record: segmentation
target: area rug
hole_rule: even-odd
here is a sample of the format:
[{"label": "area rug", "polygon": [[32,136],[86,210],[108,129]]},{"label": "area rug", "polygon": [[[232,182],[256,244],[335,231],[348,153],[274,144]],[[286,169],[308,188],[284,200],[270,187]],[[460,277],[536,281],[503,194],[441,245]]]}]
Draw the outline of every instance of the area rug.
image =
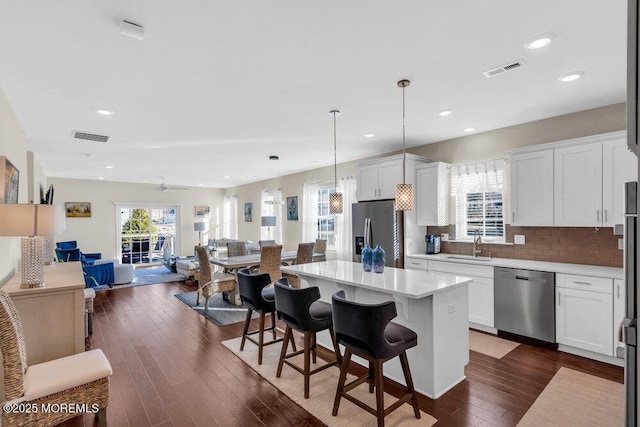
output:
[{"label": "area rug", "polygon": [[469,329],[469,349],[492,357],[500,359],[519,346],[519,343],[500,338],[495,336],[482,333]]},{"label": "area rug", "polygon": [[561,367],[518,424],[518,426],[564,426],[624,426],[624,385],[570,369]]},{"label": "area rug", "polygon": [[134,277],[133,281],[129,283],[109,286],[110,285],[103,285],[92,288],[96,291],[121,289],[136,286],[150,285],[160,283],[182,281],[187,280],[184,275],[172,272],[164,266],[160,266],[156,267],[138,268],[133,269]]},{"label": "area rug", "polygon": [[[219,326],[224,326],[245,321],[247,313],[247,308],[242,306],[237,306],[225,301],[220,293],[212,295],[209,299],[208,310],[204,311],[204,297],[201,296],[199,305],[196,305],[197,291],[174,295],[177,298],[197,312]],[[254,312],[252,318],[257,318],[258,314]],[[271,322],[268,318],[266,322]]]},{"label": "area rug", "polygon": [[[285,365],[280,378],[276,378],[276,373],[281,345],[263,347],[263,365],[257,365],[257,346],[250,343],[246,344],[243,352],[239,351],[241,337],[221,343],[278,389],[303,408],[328,426],[376,426],[376,417],[343,398],[336,417],[331,416],[339,375],[338,367],[332,367],[311,376],[310,383],[310,398],[305,400],[303,389],[303,376],[292,368]],[[416,419],[413,413],[413,409],[409,404],[405,404],[385,418],[385,426],[431,426],[438,422],[435,418],[421,410],[421,419]],[[375,408],[375,394],[368,393],[368,385],[366,382],[350,392]],[[384,402],[386,408],[396,401],[395,397],[385,393]],[[293,358],[294,363],[302,365],[302,354],[297,359]],[[321,359],[317,359],[320,364],[325,363]],[[355,378],[350,375],[347,381]],[[312,364],[313,369],[318,365]]]}]

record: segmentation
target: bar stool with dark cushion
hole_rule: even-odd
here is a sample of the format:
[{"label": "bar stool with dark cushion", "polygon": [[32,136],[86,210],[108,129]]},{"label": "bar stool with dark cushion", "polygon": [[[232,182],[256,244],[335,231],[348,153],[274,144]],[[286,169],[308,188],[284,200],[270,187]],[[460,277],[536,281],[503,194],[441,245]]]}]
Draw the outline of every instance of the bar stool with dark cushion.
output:
[{"label": "bar stool with dark cushion", "polygon": [[[243,303],[248,309],[246,318],[240,348],[241,352],[244,348],[244,344],[247,339],[258,346],[258,363],[262,364],[263,348],[264,346],[282,341],[282,338],[277,338],[275,320],[275,313],[276,309],[273,294],[273,288],[266,288],[271,282],[269,274],[251,274],[249,269],[238,270],[237,277],[240,297]],[[249,332],[250,325],[253,311],[257,311],[260,315],[259,322],[259,329]],[[265,330],[265,316],[267,313],[271,314],[271,327]],[[271,331],[273,336],[272,340],[265,343],[264,338],[265,331]],[[258,333],[258,341],[250,336]]]},{"label": "bar stool with dark cushion", "polygon": [[[332,311],[331,304],[319,301],[320,293],[318,287],[296,288],[289,286],[287,278],[283,278],[275,282],[275,302],[278,316],[286,325],[284,340],[278,365],[276,377],[280,377],[285,363],[304,375],[304,397],[309,398],[309,386],[310,376],[339,363],[340,355],[333,331],[332,320]],[[311,370],[311,357],[316,364],[316,333],[328,329],[334,346],[336,359]],[[297,351],[294,346],[292,353],[287,353],[289,341],[293,341],[293,329],[302,332],[304,336],[304,348]],[[304,364],[302,368],[287,359],[304,353]]]},{"label": "bar stool with dark cushion", "polygon": [[[391,321],[397,315],[395,302],[391,301],[378,304],[363,304],[346,300],[344,290],[332,294],[333,318],[337,343],[345,345],[345,353],[342,359],[340,375],[333,408],[333,416],[337,415],[341,398],[343,397],[378,417],[378,426],[384,426],[384,417],[406,402],[411,402],[416,418],[421,418],[416,394],[413,384],[407,357],[406,350],[417,345],[417,335],[414,331]],[[405,378],[407,393],[385,411],[383,395],[384,391],[383,363],[397,356],[399,357]],[[369,372],[361,377],[345,385],[352,353],[369,361]],[[373,380],[369,388],[371,393],[376,388],[376,409],[346,393],[369,379]]]}]

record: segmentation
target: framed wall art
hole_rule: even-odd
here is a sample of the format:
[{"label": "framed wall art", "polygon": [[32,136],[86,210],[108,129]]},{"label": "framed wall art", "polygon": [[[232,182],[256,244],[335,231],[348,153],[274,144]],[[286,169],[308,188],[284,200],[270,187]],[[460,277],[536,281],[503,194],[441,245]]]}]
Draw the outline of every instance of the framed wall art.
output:
[{"label": "framed wall art", "polygon": [[252,203],[244,203],[244,221],[247,222],[252,222]]},{"label": "framed wall art", "polygon": [[209,216],[210,212],[210,207],[208,206],[196,206],[195,209],[195,216],[198,217],[205,217]]},{"label": "framed wall art", "polygon": [[19,170],[5,157],[0,155],[0,180],[2,181],[0,187],[0,203],[4,203],[13,204],[18,203],[19,177]]},{"label": "framed wall art", "polygon": [[91,217],[91,203],[87,202],[65,202],[65,207],[66,217],[71,218],[84,218]]},{"label": "framed wall art", "polygon": [[298,219],[298,196],[292,196],[286,198],[287,204],[287,220],[292,220],[297,221]]}]

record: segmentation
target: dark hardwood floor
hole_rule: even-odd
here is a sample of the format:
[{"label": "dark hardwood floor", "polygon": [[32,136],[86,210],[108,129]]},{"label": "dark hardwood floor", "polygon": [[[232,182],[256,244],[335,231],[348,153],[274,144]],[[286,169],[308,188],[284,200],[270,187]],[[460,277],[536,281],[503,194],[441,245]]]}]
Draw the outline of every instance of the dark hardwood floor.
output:
[{"label": "dark hardwood floor", "polygon": [[[242,323],[221,327],[216,326],[175,298],[174,294],[196,290],[192,282],[177,282],[98,292],[94,303],[93,334],[90,339],[91,348],[102,348],[112,365],[110,404],[107,411],[108,425],[113,426],[272,426],[314,426],[323,424],[274,387],[224,347],[220,342],[242,335]],[[622,383],[623,379],[622,368],[524,343],[501,360],[471,351],[469,364],[466,369],[467,379],[436,401],[422,397],[419,404],[423,410],[438,419],[438,426],[515,426],[557,371],[563,366]],[[90,426],[95,422],[91,414],[68,420],[63,426]],[[412,361],[411,370],[421,369],[416,361]]]}]

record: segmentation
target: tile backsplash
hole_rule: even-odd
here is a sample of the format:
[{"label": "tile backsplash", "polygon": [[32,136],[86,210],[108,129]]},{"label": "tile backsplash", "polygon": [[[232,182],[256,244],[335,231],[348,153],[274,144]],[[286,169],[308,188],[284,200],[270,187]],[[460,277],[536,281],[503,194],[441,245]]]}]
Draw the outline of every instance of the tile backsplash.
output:
[{"label": "tile backsplash", "polygon": [[[525,235],[525,245],[508,245],[483,243],[481,255],[494,257],[595,265],[615,267],[623,267],[623,251],[618,248],[618,242],[623,236],[613,234],[613,228],[563,227],[512,227],[506,224],[506,242],[514,243],[514,235]],[[472,244],[468,242],[445,241],[441,243],[441,251],[445,253],[472,255]],[[455,225],[439,227],[427,227],[426,234],[437,234],[448,233],[455,236]]]}]

